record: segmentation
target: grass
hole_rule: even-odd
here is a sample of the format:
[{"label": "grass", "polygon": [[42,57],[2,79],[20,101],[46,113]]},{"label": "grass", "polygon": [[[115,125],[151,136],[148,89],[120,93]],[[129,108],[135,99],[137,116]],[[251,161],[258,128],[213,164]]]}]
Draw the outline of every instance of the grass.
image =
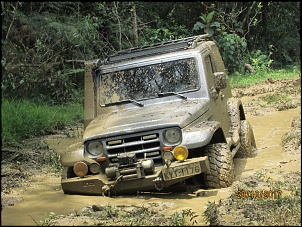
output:
[{"label": "grass", "polygon": [[39,105],[27,100],[19,101],[9,100],[2,98],[1,109],[1,123],[2,129],[1,134],[2,146],[21,146],[23,140],[39,136],[50,134],[56,130],[60,130],[69,125],[74,125],[83,121],[83,109],[81,104],[71,104],[64,106],[51,106],[40,104]]},{"label": "grass", "polygon": [[196,224],[196,214],[189,209],[186,209],[180,212],[176,212],[168,216],[163,215],[161,209],[157,209],[154,207],[141,206],[143,207],[127,205],[123,207],[117,206],[113,206],[109,204],[105,206],[104,205],[98,206],[95,205],[87,207],[83,211],[77,212],[67,215],[56,215],[55,213],[51,212],[48,219],[40,220],[41,226],[46,226],[61,225],[68,222],[71,218],[77,221],[78,225],[87,226],[154,226],[191,226]]},{"label": "grass", "polygon": [[269,104],[279,102],[281,100],[288,102],[291,101],[289,97],[287,95],[279,94],[271,94],[273,95],[268,95],[262,98],[265,101]]},{"label": "grass", "polygon": [[245,75],[237,74],[233,74],[229,76],[230,84],[231,88],[236,88],[245,87],[254,84],[261,83],[265,81],[269,78],[273,79],[274,80],[284,79],[295,78],[299,76],[301,76],[301,71],[300,67],[296,66],[295,66],[290,69],[283,69],[275,70],[268,72],[258,72],[254,74],[249,73]]}]

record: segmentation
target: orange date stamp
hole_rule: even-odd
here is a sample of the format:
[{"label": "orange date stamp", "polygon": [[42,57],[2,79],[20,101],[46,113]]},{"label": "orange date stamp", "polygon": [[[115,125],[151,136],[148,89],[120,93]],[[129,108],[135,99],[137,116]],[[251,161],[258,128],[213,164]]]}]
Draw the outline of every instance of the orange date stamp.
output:
[{"label": "orange date stamp", "polygon": [[282,190],[238,190],[234,193],[236,193],[236,198],[241,199],[245,199],[249,198],[256,199],[277,199],[281,198],[282,192]]}]

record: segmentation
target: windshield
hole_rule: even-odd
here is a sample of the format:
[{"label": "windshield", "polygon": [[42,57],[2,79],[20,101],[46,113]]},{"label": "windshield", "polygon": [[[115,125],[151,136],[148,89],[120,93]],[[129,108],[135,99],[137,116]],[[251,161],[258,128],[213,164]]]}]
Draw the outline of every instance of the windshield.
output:
[{"label": "windshield", "polygon": [[100,101],[102,106],[127,100],[141,100],[159,97],[159,93],[171,92],[176,93],[198,89],[199,85],[198,75],[196,61],[193,57],[186,59],[178,60],[145,66],[117,71],[100,75]]}]

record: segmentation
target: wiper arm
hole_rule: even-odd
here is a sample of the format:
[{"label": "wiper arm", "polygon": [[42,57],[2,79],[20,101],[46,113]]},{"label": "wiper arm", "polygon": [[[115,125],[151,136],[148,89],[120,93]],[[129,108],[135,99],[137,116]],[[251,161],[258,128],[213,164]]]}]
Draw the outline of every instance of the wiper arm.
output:
[{"label": "wiper arm", "polygon": [[181,94],[174,92],[166,92],[164,93],[160,93],[156,94],[159,96],[157,97],[161,97],[175,95],[183,99],[187,99],[187,97]]},{"label": "wiper arm", "polygon": [[126,100],[122,100],[117,102],[112,103],[108,103],[104,105],[107,106],[112,106],[117,104],[130,103],[134,103],[141,107],[142,107],[145,105],[135,100],[129,99]]}]

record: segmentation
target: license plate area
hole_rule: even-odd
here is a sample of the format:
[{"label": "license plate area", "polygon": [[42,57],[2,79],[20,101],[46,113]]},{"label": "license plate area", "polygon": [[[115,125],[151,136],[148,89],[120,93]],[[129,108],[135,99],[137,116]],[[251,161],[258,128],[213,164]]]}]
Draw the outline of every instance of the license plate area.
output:
[{"label": "license plate area", "polygon": [[185,164],[167,168],[163,169],[162,170],[163,179],[166,181],[184,177],[195,175],[201,173],[201,167],[200,162],[193,162],[191,163],[185,163]]}]

